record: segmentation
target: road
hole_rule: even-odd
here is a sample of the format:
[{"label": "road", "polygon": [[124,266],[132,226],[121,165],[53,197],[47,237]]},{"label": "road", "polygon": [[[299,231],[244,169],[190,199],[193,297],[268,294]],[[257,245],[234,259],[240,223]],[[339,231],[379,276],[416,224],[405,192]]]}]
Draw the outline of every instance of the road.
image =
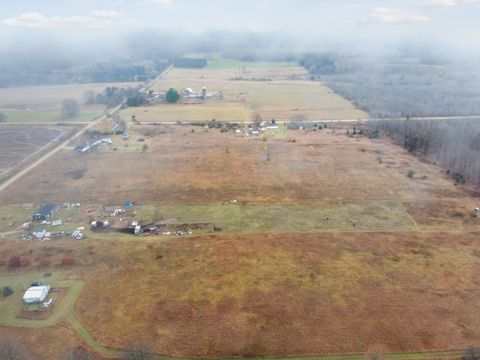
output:
[{"label": "road", "polygon": [[[312,120],[282,120],[276,121],[281,124],[297,123],[301,124],[302,123],[310,124],[308,123],[336,123],[340,122],[349,123],[363,123],[371,121],[379,121],[383,120],[392,121],[397,121],[418,120],[427,121],[431,120],[435,121],[458,120],[480,120],[480,115],[474,115],[472,116],[459,116],[437,117],[412,117],[408,119],[399,117],[395,118],[367,118],[345,119],[334,119]],[[158,123],[164,125],[197,125],[201,123],[205,123],[205,120],[199,120],[197,121],[147,121],[139,123],[141,124],[147,124]],[[253,121],[226,121],[222,123],[237,124],[253,124]]]},{"label": "road", "polygon": [[[100,122],[108,117],[113,115],[117,113],[121,110],[124,102],[113,109],[109,111],[104,115],[89,123],[84,127],[76,133],[71,136],[63,142],[38,159],[33,162],[5,181],[0,185],[0,194],[11,185],[20,179],[31,171],[38,166],[56,154],[69,144],[73,140],[77,138],[83,134],[87,131],[94,127]],[[143,89],[148,89],[153,86],[153,85],[170,71],[172,70],[173,66],[170,66],[156,78],[147,84]]]}]

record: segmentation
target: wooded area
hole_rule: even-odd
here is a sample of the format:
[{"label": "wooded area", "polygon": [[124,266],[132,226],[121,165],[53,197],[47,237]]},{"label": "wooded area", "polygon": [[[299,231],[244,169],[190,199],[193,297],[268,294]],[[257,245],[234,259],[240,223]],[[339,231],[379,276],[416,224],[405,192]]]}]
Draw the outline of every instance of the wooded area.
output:
[{"label": "wooded area", "polygon": [[438,162],[446,168],[447,173],[451,175],[457,183],[467,181],[480,186],[480,119],[473,120],[431,121],[409,120],[405,121],[395,120],[370,121],[370,127],[389,136],[398,144],[404,146],[410,153],[420,156],[426,156],[433,161]]},{"label": "wooded area", "polygon": [[444,60],[440,63],[414,55],[385,58],[385,57],[348,56],[339,54],[318,54],[304,56],[299,62],[311,73],[311,79],[322,81],[336,92],[351,101],[359,108],[368,112],[373,118],[398,117],[433,116],[449,116],[480,115],[480,78],[478,69],[470,64],[449,62]]}]

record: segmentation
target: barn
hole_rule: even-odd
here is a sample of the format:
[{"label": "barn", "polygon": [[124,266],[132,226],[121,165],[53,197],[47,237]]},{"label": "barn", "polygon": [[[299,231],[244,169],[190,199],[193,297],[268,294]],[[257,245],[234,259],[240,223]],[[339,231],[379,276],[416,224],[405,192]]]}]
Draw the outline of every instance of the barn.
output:
[{"label": "barn", "polygon": [[32,216],[33,221],[45,221],[47,220],[57,211],[58,207],[57,205],[50,203],[42,205]]},{"label": "barn", "polygon": [[51,290],[51,286],[49,284],[41,283],[34,283],[31,287],[27,289],[23,297],[23,299],[24,303],[28,304],[35,303],[40,303],[44,301],[48,295],[49,291]]}]

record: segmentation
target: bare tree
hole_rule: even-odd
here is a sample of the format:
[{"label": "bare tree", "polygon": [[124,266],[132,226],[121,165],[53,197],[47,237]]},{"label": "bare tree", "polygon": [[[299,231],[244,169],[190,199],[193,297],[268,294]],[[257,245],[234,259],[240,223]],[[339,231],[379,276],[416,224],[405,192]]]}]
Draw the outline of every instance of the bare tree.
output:
[{"label": "bare tree", "polygon": [[151,357],[146,346],[140,345],[131,345],[123,352],[122,359],[127,360],[147,360],[151,359]]},{"label": "bare tree", "polygon": [[260,126],[263,121],[263,120],[262,116],[258,113],[254,113],[253,116],[252,120],[256,127],[260,127]]},{"label": "bare tree", "polygon": [[462,360],[480,360],[480,348],[476,347],[478,348],[471,347],[473,348],[469,348],[464,351],[464,355],[462,356]]},{"label": "bare tree", "polygon": [[84,101],[86,105],[91,105],[95,103],[96,99],[96,95],[94,91],[90,90],[89,90],[84,93]]},{"label": "bare tree", "polygon": [[95,360],[98,358],[81,346],[80,346],[76,348],[67,352],[65,356],[65,360]]},{"label": "bare tree", "polygon": [[76,117],[79,113],[79,107],[78,102],[74,99],[64,99],[62,103],[62,114],[67,117],[70,118]]},{"label": "bare tree", "polygon": [[21,346],[3,334],[0,333],[0,360],[25,360],[32,359],[32,356]]},{"label": "bare tree", "polygon": [[389,136],[398,144],[404,146],[407,150],[413,154],[421,156],[426,156],[442,165],[457,183],[463,183],[467,181],[475,184],[480,185],[480,148],[478,143],[480,138],[480,123],[475,120],[437,121],[431,121],[409,120],[404,121],[396,120],[371,121],[370,127]]}]

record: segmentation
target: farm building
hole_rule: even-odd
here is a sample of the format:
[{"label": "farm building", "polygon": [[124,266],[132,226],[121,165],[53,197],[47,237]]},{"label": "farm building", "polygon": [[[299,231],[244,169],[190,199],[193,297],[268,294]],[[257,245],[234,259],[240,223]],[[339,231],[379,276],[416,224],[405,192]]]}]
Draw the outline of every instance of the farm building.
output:
[{"label": "farm building", "polygon": [[50,203],[42,205],[32,216],[33,221],[45,221],[47,220],[57,211],[58,207],[57,205]]},{"label": "farm building", "polygon": [[48,295],[51,289],[51,285],[44,283],[33,283],[31,287],[27,289],[23,297],[23,299],[24,303],[28,304],[35,303],[40,303],[44,301]]}]

